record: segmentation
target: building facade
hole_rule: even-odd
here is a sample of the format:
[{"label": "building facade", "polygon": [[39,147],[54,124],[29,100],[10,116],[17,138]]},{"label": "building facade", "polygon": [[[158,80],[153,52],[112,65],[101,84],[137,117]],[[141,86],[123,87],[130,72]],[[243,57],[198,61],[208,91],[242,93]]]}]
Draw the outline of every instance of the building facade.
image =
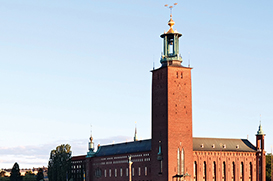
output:
[{"label": "building facade", "polygon": [[134,142],[128,142],[98,146],[97,151],[94,151],[93,136],[90,137],[89,148],[87,155],[72,158],[72,174],[74,180],[99,181],[113,180],[120,181],[171,181],[175,180],[180,181],[214,181],[218,180],[227,181],[265,181],[265,165],[264,134],[260,124],[256,137],[256,147],[246,139],[197,138],[192,136],[192,103],[191,80],[191,72],[192,68],[182,66],[182,58],[179,52],[179,38],[183,35],[173,30],[174,22],[171,15],[168,25],[170,26],[169,30],[160,36],[163,40],[163,53],[160,60],[162,67],[152,70],[152,138],[147,140],[137,140],[136,132]]}]

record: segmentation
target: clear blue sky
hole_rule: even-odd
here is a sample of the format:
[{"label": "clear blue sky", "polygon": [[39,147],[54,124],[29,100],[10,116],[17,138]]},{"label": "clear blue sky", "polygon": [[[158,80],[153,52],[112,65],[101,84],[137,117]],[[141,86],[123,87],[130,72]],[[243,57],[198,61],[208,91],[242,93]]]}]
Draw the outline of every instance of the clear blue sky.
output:
[{"label": "clear blue sky", "polygon": [[[24,0],[7,0],[0,3],[0,118],[1,122],[0,143],[0,168],[11,168],[16,160],[21,167],[47,166],[50,151],[60,144],[67,143],[72,146],[73,155],[85,154],[90,133],[90,124],[92,124],[95,143],[105,144],[113,141],[118,142],[133,139],[135,121],[137,123],[139,138],[146,139],[151,137],[151,70],[155,61],[155,68],[160,66],[159,60],[162,49],[162,39],[158,36],[168,29],[169,10],[163,6],[174,1],[152,0],[126,1],[122,0],[109,1],[65,0]],[[180,38],[180,51],[183,57],[183,65],[188,65],[189,58],[192,68],[193,126],[193,136],[200,137],[248,138],[254,144],[261,113],[263,129],[266,134],[266,149],[269,153],[273,140],[271,132],[273,125],[273,81],[272,60],[273,44],[272,1],[209,1],[197,0],[195,1],[178,1],[178,5],[173,9],[174,28],[184,35]]]}]

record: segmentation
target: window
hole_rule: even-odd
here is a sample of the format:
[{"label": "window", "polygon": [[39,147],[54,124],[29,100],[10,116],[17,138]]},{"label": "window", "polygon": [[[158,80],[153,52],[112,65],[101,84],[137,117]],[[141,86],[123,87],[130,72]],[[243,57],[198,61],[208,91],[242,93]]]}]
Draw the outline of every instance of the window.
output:
[{"label": "window", "polygon": [[140,177],[141,173],[141,167],[139,167],[138,170],[138,174]]},{"label": "window", "polygon": [[105,168],[104,172],[104,176],[107,177],[107,170]]},{"label": "window", "polygon": [[180,151],[178,147],[177,154],[177,174],[180,175],[180,169],[181,171],[180,164]]},{"label": "window", "polygon": [[232,181],[235,181],[235,170],[236,172],[235,167],[235,162],[233,162],[232,165],[231,169],[232,167]]},{"label": "window", "polygon": [[111,177],[111,169],[109,169],[109,177]]},{"label": "window", "polygon": [[184,150],[182,147],[181,156],[181,163],[182,175],[184,175]]},{"label": "window", "polygon": [[181,78],[183,78],[183,73],[181,71]]},{"label": "window", "polygon": [[115,169],[115,177],[117,177],[117,169]]},{"label": "window", "polygon": [[241,162],[240,167],[240,180],[243,181],[244,181],[244,167],[243,162]]},{"label": "window", "polygon": [[134,168],[132,168],[132,176],[134,176]]},{"label": "window", "polygon": [[213,174],[212,172],[213,176],[213,181],[216,181],[216,169],[217,171],[216,166],[215,160],[213,163]]},{"label": "window", "polygon": [[[100,168],[96,168],[95,171],[95,176],[97,177],[101,177],[102,173],[102,172]],[[79,172],[81,171],[79,170],[78,170]]]},{"label": "window", "polygon": [[226,181],[226,167],[225,162],[223,162],[222,169],[222,181]]},{"label": "window", "polygon": [[120,169],[120,174],[121,178],[122,176],[123,172],[122,174],[123,169],[121,167]]},{"label": "window", "polygon": [[249,181],[252,181],[252,163],[250,161],[249,168],[250,166],[249,171]]},{"label": "window", "polygon": [[206,172],[206,162],[204,162],[203,165],[203,181],[206,181],[206,175],[207,177]]},{"label": "window", "polygon": [[195,160],[194,165],[194,181],[197,181],[197,162]]},{"label": "window", "polygon": [[128,176],[128,168],[126,168],[126,176]]},{"label": "window", "polygon": [[145,167],[145,176],[147,176],[147,167]]},{"label": "window", "polygon": [[173,44],[174,40],[171,36],[169,39],[168,37],[168,55],[173,55],[174,51],[174,47]]}]

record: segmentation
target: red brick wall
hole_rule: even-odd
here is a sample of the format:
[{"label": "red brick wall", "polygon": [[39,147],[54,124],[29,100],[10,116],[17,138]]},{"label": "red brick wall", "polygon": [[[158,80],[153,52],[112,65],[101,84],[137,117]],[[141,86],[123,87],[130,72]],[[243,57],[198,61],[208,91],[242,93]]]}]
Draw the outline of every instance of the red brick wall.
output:
[{"label": "red brick wall", "polygon": [[[152,167],[153,179],[165,181],[168,180],[172,180],[172,177],[177,174],[177,150],[184,148],[185,158],[185,173],[192,174],[193,168],[193,157],[192,150],[193,152],[192,139],[192,110],[191,87],[191,70],[190,68],[174,66],[168,66],[153,71],[152,88],[152,161],[153,169]],[[158,174],[160,168],[159,161],[156,160],[158,151],[159,141],[162,142],[163,166],[163,171],[162,176]],[[191,180],[188,176],[185,180]]]},{"label": "red brick wall", "polygon": [[[151,180],[151,171],[150,152],[138,152],[140,153],[124,154],[118,155],[114,155],[102,157],[98,157],[90,158],[91,162],[90,161],[88,170],[89,174],[89,178],[92,180],[86,180],[89,181],[107,181],[111,180],[116,181],[126,181],[130,180],[127,178],[129,178],[126,174],[126,168],[127,170],[129,166],[128,163],[128,156],[131,155],[131,160],[133,161],[132,168],[133,170],[134,168],[134,176],[132,176],[132,181],[145,180]],[[101,176],[97,176],[95,173],[96,169],[100,169],[101,171]],[[147,169],[147,174],[145,174],[145,166]],[[111,170],[111,177],[109,174],[109,170]],[[139,172],[139,167],[140,169],[140,175]],[[106,171],[106,177],[105,174],[105,169]],[[121,172],[121,168],[122,170],[122,175]],[[128,172],[129,174],[129,169]],[[116,171],[116,176],[115,174]]]},{"label": "red brick wall", "polygon": [[232,181],[232,167],[233,161],[235,164],[235,180],[241,180],[240,177],[241,176],[240,165],[243,161],[243,180],[249,180],[250,170],[250,161],[252,164],[252,181],[256,181],[256,153],[254,152],[219,152],[215,151],[211,152],[207,151],[195,151],[193,154],[194,163],[196,160],[197,166],[197,181],[203,181],[204,166],[203,166],[205,161],[206,163],[206,173],[207,179],[208,181],[212,181],[213,179],[213,164],[215,161],[216,165],[216,180],[222,180],[223,176],[223,162],[225,162],[226,168],[226,181]]}]

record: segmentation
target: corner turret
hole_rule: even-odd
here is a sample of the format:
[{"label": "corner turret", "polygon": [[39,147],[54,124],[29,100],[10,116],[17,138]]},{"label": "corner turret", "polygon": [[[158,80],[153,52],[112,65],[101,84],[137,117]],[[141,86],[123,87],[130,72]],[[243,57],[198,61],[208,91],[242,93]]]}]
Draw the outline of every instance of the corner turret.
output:
[{"label": "corner turret", "polygon": [[87,157],[93,157],[94,156],[96,152],[94,152],[94,145],[93,138],[92,133],[89,139],[90,141],[88,145],[89,151],[87,153]]},{"label": "corner turret", "polygon": [[257,148],[256,157],[256,164],[258,168],[257,174],[256,179],[257,177],[257,181],[264,181],[266,177],[266,167],[265,169],[266,161],[265,149],[264,145],[265,135],[262,129],[261,120],[260,123],[256,136],[256,150]]}]

